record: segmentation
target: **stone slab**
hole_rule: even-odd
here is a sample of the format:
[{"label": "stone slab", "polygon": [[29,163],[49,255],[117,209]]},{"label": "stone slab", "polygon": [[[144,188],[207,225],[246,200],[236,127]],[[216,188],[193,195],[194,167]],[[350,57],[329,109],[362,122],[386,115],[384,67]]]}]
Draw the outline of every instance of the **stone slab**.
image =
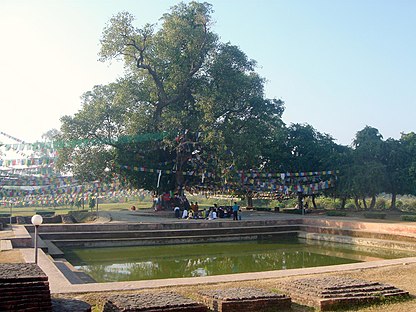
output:
[{"label": "stone slab", "polygon": [[114,295],[107,298],[102,311],[105,312],[161,312],[206,312],[208,311],[207,307],[193,300],[172,292],[163,292],[159,293],[124,294]]},{"label": "stone slab", "polygon": [[200,291],[198,294],[200,301],[209,307],[213,312],[238,312],[242,311],[261,312],[273,312],[290,310],[291,306],[291,299],[284,295],[254,288],[228,288],[230,289],[212,290]]}]

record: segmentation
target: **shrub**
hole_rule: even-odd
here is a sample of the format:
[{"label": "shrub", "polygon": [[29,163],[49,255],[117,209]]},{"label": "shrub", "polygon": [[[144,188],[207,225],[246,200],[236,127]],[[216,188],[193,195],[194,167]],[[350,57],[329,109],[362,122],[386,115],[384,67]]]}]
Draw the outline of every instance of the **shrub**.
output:
[{"label": "shrub", "polygon": [[279,209],[285,208],[285,204],[282,202],[277,202],[275,206],[276,207],[281,208]]},{"label": "shrub", "polygon": [[382,198],[377,198],[375,206],[375,208],[380,209],[386,209],[388,207],[388,203],[387,203],[386,199]]},{"label": "shrub", "polygon": [[327,211],[326,214],[328,216],[347,216],[347,213],[345,211],[329,210],[331,211]]},{"label": "shrub", "polygon": [[317,207],[327,209],[337,208],[337,205],[336,200],[335,202],[333,198],[322,197],[320,197],[316,199],[316,201]]},{"label": "shrub", "polygon": [[380,219],[385,219],[386,215],[386,213],[376,212],[365,212],[364,215],[365,218]]},{"label": "shrub", "polygon": [[354,203],[350,202],[345,205],[345,209],[355,209],[356,207]]},{"label": "shrub", "polygon": [[401,215],[401,220],[405,221],[409,221],[416,222],[416,215],[403,215],[402,217]]}]

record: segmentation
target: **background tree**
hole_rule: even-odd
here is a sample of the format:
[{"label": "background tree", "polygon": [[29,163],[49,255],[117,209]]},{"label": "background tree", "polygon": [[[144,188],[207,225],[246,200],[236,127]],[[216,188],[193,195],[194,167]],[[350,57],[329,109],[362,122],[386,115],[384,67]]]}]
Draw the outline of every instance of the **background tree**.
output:
[{"label": "background tree", "polygon": [[382,136],[377,129],[369,126],[366,126],[365,128],[357,132],[356,137],[353,142],[353,145],[355,149],[353,155],[353,171],[352,175],[353,179],[353,192],[355,196],[356,204],[359,207],[358,199],[362,197],[364,208],[367,208],[366,197],[371,197],[370,209],[374,208],[376,200],[376,195],[382,192],[384,187],[386,184],[385,166],[383,162],[383,145]]}]

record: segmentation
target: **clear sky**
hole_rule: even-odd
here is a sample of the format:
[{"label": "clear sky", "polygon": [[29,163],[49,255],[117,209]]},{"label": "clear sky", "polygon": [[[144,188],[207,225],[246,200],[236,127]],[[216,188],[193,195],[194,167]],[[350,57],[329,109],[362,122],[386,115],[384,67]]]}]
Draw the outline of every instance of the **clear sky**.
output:
[{"label": "clear sky", "polygon": [[[389,137],[400,138],[400,132],[416,131],[416,1],[409,0],[210,0],[214,10],[214,30],[222,40],[237,45],[251,58],[258,62],[258,72],[267,79],[266,96],[284,99],[286,108],[283,118],[286,123],[309,123],[319,131],[331,134],[341,144],[349,145],[357,132],[368,125],[378,128],[385,139]],[[137,26],[158,21],[162,14],[179,1],[146,0],[0,0],[0,130],[31,143],[52,128],[59,128],[61,116],[76,113],[80,108],[80,96],[95,85],[113,81],[122,74],[122,65],[98,62],[99,41],[103,28],[113,14],[126,10],[137,16]],[[6,142],[5,138],[0,136],[0,141]]]}]

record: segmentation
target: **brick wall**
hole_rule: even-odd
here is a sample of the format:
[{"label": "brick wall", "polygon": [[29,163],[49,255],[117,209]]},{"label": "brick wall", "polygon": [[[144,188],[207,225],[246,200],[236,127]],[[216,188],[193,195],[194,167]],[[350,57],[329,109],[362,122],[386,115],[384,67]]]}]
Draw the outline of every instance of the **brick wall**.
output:
[{"label": "brick wall", "polygon": [[21,263],[17,263],[15,264],[0,264],[0,311],[9,312],[25,311],[29,312],[47,312],[52,311],[51,299],[48,278],[44,272],[35,264]]}]

